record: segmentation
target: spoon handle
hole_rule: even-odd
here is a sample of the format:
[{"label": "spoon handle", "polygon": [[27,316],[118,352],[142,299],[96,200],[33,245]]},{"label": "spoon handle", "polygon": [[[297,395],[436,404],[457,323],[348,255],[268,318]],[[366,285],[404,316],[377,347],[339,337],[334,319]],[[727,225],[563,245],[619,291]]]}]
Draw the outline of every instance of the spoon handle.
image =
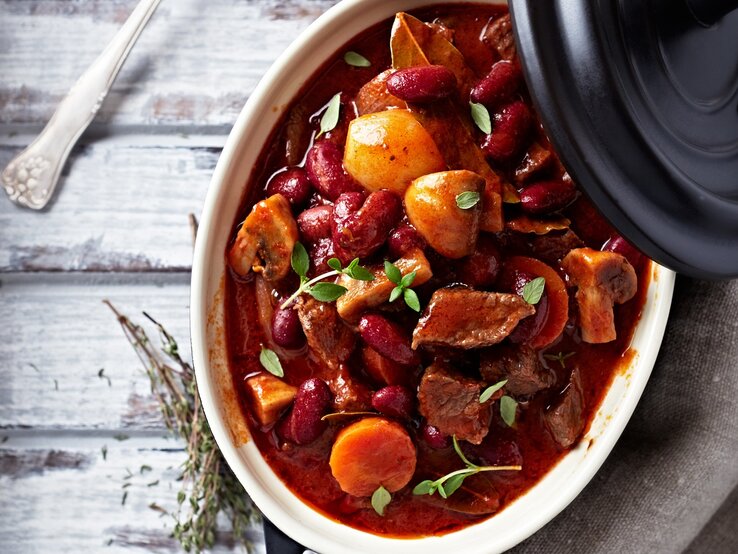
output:
[{"label": "spoon handle", "polygon": [[22,206],[37,210],[44,208],[52,195],[67,157],[78,139],[94,118],[132,47],[161,0],[141,0],[111,42],[79,79],[59,105],[49,122],[33,142],[10,162],[1,175],[2,185],[12,201]]}]

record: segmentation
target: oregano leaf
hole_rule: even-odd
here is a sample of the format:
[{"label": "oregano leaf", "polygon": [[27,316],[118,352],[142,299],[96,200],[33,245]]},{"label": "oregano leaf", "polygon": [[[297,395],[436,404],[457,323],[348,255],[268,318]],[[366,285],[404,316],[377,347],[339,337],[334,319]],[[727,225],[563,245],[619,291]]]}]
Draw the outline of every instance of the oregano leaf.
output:
[{"label": "oregano leaf", "polygon": [[340,261],[336,258],[331,258],[327,261],[327,265],[332,269],[336,271],[342,271],[342,266]]},{"label": "oregano leaf", "polygon": [[480,130],[486,134],[490,134],[492,131],[491,118],[488,110],[483,104],[471,102],[470,101],[471,115],[474,122]]},{"label": "oregano leaf", "polygon": [[261,365],[272,374],[280,378],[284,376],[284,371],[277,355],[273,350],[262,347],[259,358]]},{"label": "oregano leaf", "polygon": [[372,506],[377,514],[384,517],[384,512],[387,505],[391,502],[392,498],[390,493],[381,485],[374,491],[371,498],[371,502]]},{"label": "oregano leaf", "polygon": [[349,51],[344,54],[343,60],[349,65],[355,67],[370,67],[371,63],[368,59],[354,51]]},{"label": "oregano leaf", "polygon": [[480,193],[475,191],[466,191],[461,193],[456,196],[456,203],[459,208],[463,210],[467,210],[472,208],[478,204],[481,198]]},{"label": "oregano leaf", "polygon": [[336,300],[347,292],[347,288],[333,283],[321,282],[314,285],[308,292],[315,299],[322,302],[331,302]]},{"label": "oregano leaf", "polygon": [[316,139],[325,133],[334,129],[338,123],[340,112],[340,103],[341,93],[336,93],[331,99],[328,104],[326,109],[321,118],[320,125],[320,130],[316,137]]},{"label": "oregano leaf", "polygon": [[503,420],[508,426],[513,426],[515,422],[517,406],[517,402],[511,397],[506,395],[500,399],[500,413]]},{"label": "oregano leaf", "polygon": [[539,302],[545,290],[545,277],[537,277],[526,284],[523,289],[523,299],[529,304],[534,305]]},{"label": "oregano leaf", "polygon": [[408,307],[417,312],[420,312],[420,303],[417,295],[415,291],[411,289],[405,289],[403,293],[403,297]]},{"label": "oregano leaf", "polygon": [[309,256],[304,246],[300,242],[296,242],[293,248],[291,259],[291,265],[293,270],[301,277],[305,277],[309,269]]},{"label": "oregano leaf", "polygon": [[384,262],[385,273],[390,281],[395,284],[400,285],[401,284],[402,276],[400,269],[398,268],[392,263],[388,261]]},{"label": "oregano leaf", "polygon": [[391,292],[389,299],[389,303],[396,301],[403,293],[403,289],[399,286],[394,288]]},{"label": "oregano leaf", "polygon": [[494,384],[486,388],[480,395],[479,402],[482,403],[487,402],[491,398],[493,394],[499,390],[507,383],[507,378]]}]

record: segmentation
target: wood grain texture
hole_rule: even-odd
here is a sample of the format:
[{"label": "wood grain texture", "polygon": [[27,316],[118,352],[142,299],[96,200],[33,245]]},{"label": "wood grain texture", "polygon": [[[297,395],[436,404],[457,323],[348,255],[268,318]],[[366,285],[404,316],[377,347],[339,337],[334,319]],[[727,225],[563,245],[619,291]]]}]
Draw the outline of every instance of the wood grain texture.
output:
[{"label": "wood grain texture", "polygon": [[[145,310],[162,323],[180,341],[183,352],[189,354],[188,308],[189,304],[188,275],[148,275],[143,283],[137,276],[117,276],[93,275],[77,277],[63,274],[56,276],[19,276],[3,279],[0,289],[0,321],[9,323],[0,327],[0,427],[10,428],[75,429],[162,429],[163,425],[155,402],[149,393],[149,383],[138,359],[126,341],[114,316],[101,300],[107,297],[124,313],[138,322],[145,323],[140,311]],[[111,383],[97,375],[101,368]],[[148,325],[152,340],[157,338],[155,331]]]},{"label": "wood grain texture", "polygon": [[[335,2],[327,0],[264,0],[260,1],[210,0],[164,0],[134,47],[93,125],[134,126],[155,133],[158,126],[175,124],[184,128],[203,125],[214,126],[223,134],[234,121],[244,102],[271,63],[306,26]],[[3,31],[0,35],[0,66],[4,69],[0,85],[0,123],[13,128],[38,127],[50,117],[59,101],[78,77],[103,49],[136,4],[135,0],[92,0],[71,2],[63,0],[5,0],[0,6]]]},{"label": "wood grain texture", "polygon": [[[3,198],[0,202],[0,272],[115,271],[189,271],[192,255],[192,240],[187,214],[199,214],[211,175],[220,152],[220,148],[135,146],[103,140],[93,146],[78,147],[71,157],[51,207],[40,213],[17,207]],[[16,153],[15,148],[0,147],[0,167]]]},{"label": "wood grain texture", "polygon": [[[178,469],[185,457],[180,444],[160,438],[117,441],[107,436],[75,441],[77,446],[27,447],[22,444],[15,446],[13,437],[0,446],[0,488],[5,499],[13,499],[13,503],[3,502],[9,509],[0,510],[2,516],[0,545],[4,554],[23,554],[59,552],[178,552],[180,546],[171,536],[174,518],[150,507],[152,502],[171,514],[177,509],[176,494],[180,487]],[[222,522],[217,546],[212,552],[223,553],[236,551],[226,525]],[[256,524],[247,534],[258,551],[263,551],[263,534]],[[107,451],[105,457],[101,454],[104,447]]]}]

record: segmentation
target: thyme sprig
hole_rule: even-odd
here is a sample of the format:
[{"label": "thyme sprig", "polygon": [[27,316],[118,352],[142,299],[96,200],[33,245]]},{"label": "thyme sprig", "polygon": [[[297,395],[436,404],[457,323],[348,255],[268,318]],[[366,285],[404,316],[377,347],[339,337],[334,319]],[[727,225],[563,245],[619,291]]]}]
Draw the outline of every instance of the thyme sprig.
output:
[{"label": "thyme sprig", "polygon": [[337,284],[323,281],[329,278],[344,274],[355,280],[370,281],[375,279],[374,275],[365,268],[359,265],[359,257],[352,260],[347,267],[343,268],[341,262],[336,258],[329,259],[327,263],[333,269],[312,279],[307,278],[310,263],[307,251],[301,243],[295,242],[291,258],[291,267],[300,278],[300,286],[290,297],[281,304],[280,309],[286,309],[296,298],[305,293],[322,302],[332,302],[347,292],[347,288]]},{"label": "thyme sprig", "polygon": [[384,261],[384,267],[386,276],[392,283],[396,285],[392,290],[389,299],[390,303],[402,297],[409,308],[420,313],[420,305],[418,297],[415,291],[410,288],[417,274],[416,270],[403,276],[400,269],[394,264],[388,261]]},{"label": "thyme sprig", "polygon": [[161,324],[144,312],[144,316],[157,327],[161,344],[159,348],[153,345],[145,330],[117,310],[109,300],[103,300],[116,316],[127,339],[139,358],[150,381],[151,391],[157,401],[167,428],[186,442],[186,459],[182,466],[181,488],[177,494],[178,511],[171,514],[175,521],[173,535],[186,551],[200,552],[213,546],[215,542],[217,517],[223,513],[231,522],[234,540],[251,551],[252,546],[246,535],[247,528],[261,516],[228,466],[217,446],[202,409],[192,366],[180,356],[177,343]]},{"label": "thyme sprig", "polygon": [[413,490],[414,495],[432,495],[437,491],[442,498],[446,499],[460,488],[466,478],[475,474],[488,471],[520,471],[523,467],[519,465],[509,466],[480,466],[473,463],[464,455],[460,448],[459,444],[455,435],[453,437],[453,448],[464,463],[466,467],[449,473],[434,481],[430,480],[426,480],[418,483]]}]

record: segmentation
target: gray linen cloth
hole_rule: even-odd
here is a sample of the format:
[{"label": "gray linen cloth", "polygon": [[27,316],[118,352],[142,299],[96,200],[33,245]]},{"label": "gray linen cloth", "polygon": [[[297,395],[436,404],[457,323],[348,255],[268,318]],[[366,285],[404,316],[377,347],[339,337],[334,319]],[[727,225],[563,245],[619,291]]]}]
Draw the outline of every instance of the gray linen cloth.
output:
[{"label": "gray linen cloth", "polygon": [[598,553],[650,553],[729,554],[738,553],[738,281],[717,283],[689,279],[679,276],[677,280],[672,308],[664,340],[655,368],[638,407],[617,445],[599,472],[578,498],[551,523],[510,552],[516,554],[541,553],[593,554]]}]

